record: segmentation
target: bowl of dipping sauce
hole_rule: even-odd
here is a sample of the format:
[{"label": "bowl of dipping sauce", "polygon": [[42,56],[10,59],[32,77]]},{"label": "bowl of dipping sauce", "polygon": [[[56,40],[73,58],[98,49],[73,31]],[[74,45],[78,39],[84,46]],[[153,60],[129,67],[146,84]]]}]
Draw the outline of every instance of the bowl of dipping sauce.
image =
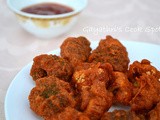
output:
[{"label": "bowl of dipping sauce", "polygon": [[87,0],[7,0],[7,3],[9,7],[15,14],[20,24],[25,30],[34,35],[41,38],[49,38],[56,37],[65,33],[73,27],[77,21],[78,18],[80,13],[85,8],[87,4]]}]

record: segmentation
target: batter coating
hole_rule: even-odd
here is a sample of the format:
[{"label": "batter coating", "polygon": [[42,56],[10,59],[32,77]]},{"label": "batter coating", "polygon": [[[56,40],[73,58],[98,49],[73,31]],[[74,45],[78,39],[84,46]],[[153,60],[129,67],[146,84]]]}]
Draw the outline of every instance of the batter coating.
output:
[{"label": "batter coating", "polygon": [[94,50],[93,51],[89,57],[89,62],[95,62],[110,63],[113,67],[114,71],[126,72],[128,68],[129,61],[128,54],[125,47],[116,39],[115,39],[110,36],[106,36],[106,39],[102,39],[99,43],[99,46]]},{"label": "batter coating", "polygon": [[76,38],[74,37],[70,37],[65,40],[64,41],[60,47],[61,49],[61,53],[60,51],[61,56],[69,61],[70,61],[70,62],[73,66],[73,67],[77,65],[79,62],[83,62],[87,61],[91,51],[90,44],[90,42],[84,37],[81,36]]},{"label": "batter coating", "polygon": [[32,76],[33,80],[38,80],[36,79],[42,78],[47,76],[51,76],[53,75],[65,81],[69,81],[73,72],[73,68],[72,67],[68,61],[56,55],[52,55],[42,54],[43,55],[36,56],[33,60],[34,62],[31,69],[30,74]]},{"label": "batter coating", "polygon": [[109,92],[106,88],[108,85],[110,81],[110,75],[112,74],[113,70],[111,65],[109,64],[103,64],[103,65],[99,63],[89,68],[84,70],[76,71],[73,75],[73,81],[79,92],[81,101],[80,110],[84,113],[92,120],[96,120],[100,119],[104,112],[110,108],[112,104],[112,100],[113,96],[111,92]]},{"label": "batter coating", "polygon": [[76,103],[74,99],[74,95],[72,89],[68,83],[59,79],[54,76],[50,76],[48,77],[47,77],[36,80],[36,86],[32,89],[30,94],[29,96],[30,108],[37,114],[43,117],[48,117],[59,114],[59,113],[63,112],[65,108],[69,106],[73,108],[75,107]]}]

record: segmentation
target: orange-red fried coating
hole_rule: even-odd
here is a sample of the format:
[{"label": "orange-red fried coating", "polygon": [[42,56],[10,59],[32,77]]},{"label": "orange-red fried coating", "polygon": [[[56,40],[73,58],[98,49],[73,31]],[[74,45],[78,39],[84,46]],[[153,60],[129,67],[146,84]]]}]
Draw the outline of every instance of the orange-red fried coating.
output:
[{"label": "orange-red fried coating", "polygon": [[68,61],[60,57],[55,55],[51,55],[43,54],[44,55],[40,55],[34,58],[34,62],[31,69],[30,75],[32,76],[33,80],[38,80],[36,79],[42,78],[44,77],[53,75],[63,80],[68,81],[70,78],[73,72],[73,69]]},{"label": "orange-red fried coating", "polygon": [[124,73],[120,72],[114,72],[114,78],[115,80],[113,84],[111,84],[110,88],[110,92],[111,90],[114,96],[113,103],[117,104],[128,105],[129,105],[130,102],[133,96],[133,92],[132,94],[133,89],[133,85],[129,82],[127,77]]},{"label": "orange-red fried coating", "polygon": [[136,79],[136,85],[134,89],[134,96],[131,102],[131,109],[134,111],[147,111],[151,110],[153,106],[154,106],[160,101],[160,97],[159,93],[157,89],[152,83],[154,80],[156,78],[150,75],[144,74],[143,73],[141,77],[140,75],[140,77]]},{"label": "orange-red fried coating", "polygon": [[[85,37],[70,37],[65,40],[64,41],[61,46],[61,56],[43,54],[38,56],[34,58],[30,74],[37,85],[32,89],[28,98],[29,99],[30,107],[36,114],[40,116],[45,120],[160,120],[160,72],[153,66],[149,60],[144,59],[140,62],[136,61],[131,64],[128,69],[129,62],[128,53],[122,43],[116,39],[115,39],[110,36],[106,36],[106,39],[102,39],[99,44],[97,48],[91,52],[90,43]],[[116,110],[109,112],[112,105],[117,106],[125,106],[129,107],[129,111],[121,110]]]},{"label": "orange-red fried coating", "polygon": [[84,112],[91,120],[98,120],[102,116],[104,112],[110,108],[112,104],[112,97],[113,97],[112,93],[107,90],[106,87],[107,87],[109,82],[110,82],[110,77],[109,77],[112,73],[112,66],[109,64],[102,65],[99,63],[89,68],[84,70],[76,71],[73,75],[73,80],[77,88],[81,95],[81,103],[80,110]]},{"label": "orange-red fried coating", "polygon": [[159,71],[153,66],[152,66],[150,61],[146,59],[144,59],[140,62],[136,61],[131,64],[129,68],[128,75],[129,80],[133,82],[134,82],[135,78],[139,77],[144,73],[145,74],[154,76],[157,80],[160,79],[160,71]]},{"label": "orange-red fried coating", "polygon": [[148,116],[148,120],[159,120],[160,118],[160,102],[159,102],[154,109],[149,112],[147,118]]},{"label": "orange-red fried coating", "polygon": [[82,63],[78,63],[74,68],[75,71],[85,70],[90,68],[96,65],[95,64],[95,63],[81,62]]},{"label": "orange-red fried coating", "polygon": [[136,61],[131,64],[128,72],[128,79],[132,82],[135,87],[137,86],[137,83],[136,78],[140,78],[139,77],[143,75],[141,74],[146,74],[147,76],[151,76],[153,77],[152,84],[158,91],[160,95],[160,71],[158,71],[155,67],[151,65],[149,60],[144,59],[140,62]]},{"label": "orange-red fried coating", "polygon": [[159,82],[160,77],[160,73],[155,67],[151,65],[149,60],[144,59],[140,62],[136,61],[131,64],[128,73],[128,77],[129,79],[132,83],[134,87],[133,91],[134,95],[134,96],[131,102],[131,109],[135,111],[148,111],[152,109],[152,107],[158,103],[160,99],[160,80]]},{"label": "orange-red fried coating", "polygon": [[89,62],[99,62],[106,63],[106,62],[110,63],[113,67],[113,68],[115,71],[126,72],[128,68],[129,61],[128,54],[125,47],[116,39],[115,39],[110,36],[106,36],[106,39],[102,39],[100,42],[98,47],[94,50],[93,51],[89,57]]},{"label": "orange-red fried coating", "polygon": [[119,110],[115,110],[111,112],[104,112],[106,113],[102,116],[101,120],[146,120],[145,115],[141,114],[136,114],[136,113],[132,111]]},{"label": "orange-red fried coating", "polygon": [[90,120],[84,113],[80,112],[75,109],[71,107],[66,107],[63,112],[62,112],[55,116],[56,115],[54,115],[50,117],[46,117],[45,120]]},{"label": "orange-red fried coating", "polygon": [[59,113],[63,112],[65,108],[69,106],[71,107],[75,107],[75,101],[73,97],[73,93],[72,89],[68,83],[57,78],[53,76],[48,76],[50,77],[47,77],[36,80],[36,87],[34,87],[31,91],[30,95],[29,96],[30,107],[34,112],[43,117],[49,117],[53,115],[57,115]]},{"label": "orange-red fried coating", "polygon": [[104,81],[108,87],[108,85],[107,84],[112,81],[113,71],[113,70],[112,66],[108,63],[102,64],[103,63],[99,63],[95,64],[90,64],[92,65],[87,67],[89,68],[80,68],[83,70],[75,71],[72,77],[72,81],[74,82],[78,89],[81,89],[81,87],[86,86],[90,86],[92,85],[94,81],[98,80],[99,81]]},{"label": "orange-red fried coating", "polygon": [[32,76],[33,80],[38,80],[36,79],[42,78],[46,76],[47,76],[47,72],[43,69],[41,67],[41,63],[42,59],[46,57],[47,56],[49,55],[43,54],[38,56],[37,56],[32,60],[34,61],[32,67],[30,71],[30,75]]},{"label": "orange-red fried coating", "polygon": [[81,36],[82,37],[76,37],[78,38],[72,37],[70,37],[65,40],[64,41],[61,46],[60,49],[61,47],[61,53],[60,53],[62,57],[70,61],[70,63],[74,66],[75,66],[78,64],[76,63],[83,62],[87,61],[88,57],[90,54],[91,49],[90,47],[90,43],[86,38]]}]

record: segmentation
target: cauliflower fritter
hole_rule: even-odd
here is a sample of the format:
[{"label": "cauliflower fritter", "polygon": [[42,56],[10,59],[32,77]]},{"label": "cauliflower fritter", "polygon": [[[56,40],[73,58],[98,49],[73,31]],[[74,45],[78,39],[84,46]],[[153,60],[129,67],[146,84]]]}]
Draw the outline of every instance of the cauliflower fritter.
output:
[{"label": "cauliflower fritter", "polygon": [[104,82],[100,82],[100,81],[93,83],[93,84],[90,89],[89,88],[87,92],[90,93],[86,95],[84,91],[86,90],[83,89],[81,93],[82,95],[82,101],[81,105],[82,104],[81,108],[84,108],[83,112],[92,120],[96,120],[100,119],[104,112],[108,110],[109,110],[109,109],[112,105],[112,101],[113,95],[112,93],[106,90],[106,87]]},{"label": "cauliflower fritter", "polygon": [[[115,39],[110,36],[106,36],[106,39],[102,39],[99,43],[98,47],[91,53],[90,42],[84,37],[70,37],[65,40],[60,47],[61,48],[60,55],[62,56],[42,54],[34,58],[33,63],[30,74],[37,85],[32,89],[28,98],[29,99],[30,107],[36,114],[40,116],[45,120],[147,120],[159,120],[160,116],[160,72],[153,66],[152,66],[150,60],[144,59],[140,62],[136,61],[131,64],[128,70],[128,65],[130,61],[128,57],[128,53],[123,45],[119,40]],[[126,106],[130,108],[130,111],[119,110],[115,110],[111,112],[108,111],[112,105],[118,106],[120,105],[121,107]]]},{"label": "cauliflower fritter", "polygon": [[82,63],[78,63],[74,68],[74,73],[76,71],[85,70],[90,68],[96,65],[96,63],[92,63],[84,62],[80,62]]},{"label": "cauliflower fritter", "polygon": [[55,115],[50,117],[46,117],[45,120],[90,120],[84,113],[80,112],[75,109],[71,107],[66,107],[62,113],[59,113],[56,117]]},{"label": "cauliflower fritter", "polygon": [[69,106],[71,107],[75,107],[76,102],[75,102],[72,89],[68,83],[59,79],[54,76],[48,76],[50,77],[41,78],[37,80],[36,81],[36,86],[32,89],[30,94],[29,96],[30,108],[37,114],[43,117],[49,117],[57,114],[63,112],[65,108]]},{"label": "cauliflower fritter", "polygon": [[137,114],[133,111],[118,110],[115,110],[111,112],[104,112],[106,113],[102,116],[101,120],[146,120],[145,117],[145,115],[141,114]]},{"label": "cauliflower fritter", "polygon": [[127,77],[124,73],[120,72],[114,72],[114,79],[115,79],[113,83],[109,88],[111,92],[112,92],[114,96],[113,103],[116,104],[129,105],[130,102],[133,96],[132,90],[133,92],[133,87],[132,83],[130,83]]},{"label": "cauliflower fritter", "polygon": [[108,85],[112,80],[113,82],[112,76],[113,78],[113,70],[112,66],[108,63],[103,64],[101,63],[96,63],[98,64],[93,64],[89,65],[85,68],[82,67],[80,70],[75,71],[72,77],[72,80],[75,85],[78,89],[82,89],[80,88],[86,86],[91,86],[95,80],[102,81],[104,81],[106,84],[107,87]]},{"label": "cauliflower fritter", "polygon": [[76,37],[78,38],[72,37],[70,37],[65,40],[64,41],[60,47],[61,49],[61,53],[60,51],[61,56],[69,61],[70,61],[70,63],[74,66],[78,65],[77,64],[77,63],[82,62],[84,62],[88,60],[88,55],[89,57],[91,49],[90,47],[90,43],[86,38],[81,36],[82,37]]},{"label": "cauliflower fritter", "polygon": [[107,86],[110,81],[110,75],[112,74],[113,70],[111,65],[109,64],[102,65],[99,63],[89,68],[84,70],[76,71],[73,75],[73,81],[80,94],[81,98],[81,103],[80,110],[84,112],[91,120],[98,120],[102,116],[104,112],[110,108],[112,104],[112,100],[113,94],[106,89]]},{"label": "cauliflower fritter", "polygon": [[140,62],[136,61],[131,64],[129,68],[128,75],[129,80],[134,83],[135,79],[136,78],[140,78],[138,77],[142,76],[142,74],[152,75],[153,76],[158,80],[160,79],[160,72],[153,66],[152,66],[150,61],[146,59],[144,59]]},{"label": "cauliflower fritter", "polygon": [[36,79],[42,78],[44,77],[53,75],[65,81],[69,81],[69,80],[71,77],[73,72],[73,68],[72,67],[68,61],[58,56],[54,55],[51,55],[44,54],[40,55],[34,58],[34,62],[31,69],[30,74],[32,76],[33,80],[38,80]]},{"label": "cauliflower fritter", "polygon": [[148,120],[159,120],[160,118],[160,102],[159,102],[154,109],[153,109],[149,112],[147,118],[148,116]]},{"label": "cauliflower fritter", "polygon": [[140,62],[136,61],[131,64],[128,73],[128,78],[132,83],[134,87],[133,92],[134,96],[131,102],[131,109],[135,111],[147,111],[151,110],[153,106],[154,106],[159,102],[160,98],[160,80],[159,82],[160,77],[160,73],[155,67],[151,65],[149,60],[144,59]]},{"label": "cauliflower fritter", "polygon": [[106,63],[106,62],[111,64],[113,67],[114,71],[125,72],[127,71],[129,62],[130,61],[128,57],[128,54],[125,47],[116,39],[115,39],[110,36],[106,36],[106,39],[102,39],[99,43],[99,45],[96,49],[92,51],[91,55],[89,57],[89,62],[99,62]]},{"label": "cauliflower fritter", "polygon": [[144,74],[144,73],[138,78],[136,78],[136,85],[133,92],[134,92],[133,98],[130,103],[131,107],[132,110],[135,111],[147,111],[151,110],[153,106],[154,106],[160,101],[160,97],[158,89],[154,86],[153,81],[155,81],[155,77],[150,75]]}]

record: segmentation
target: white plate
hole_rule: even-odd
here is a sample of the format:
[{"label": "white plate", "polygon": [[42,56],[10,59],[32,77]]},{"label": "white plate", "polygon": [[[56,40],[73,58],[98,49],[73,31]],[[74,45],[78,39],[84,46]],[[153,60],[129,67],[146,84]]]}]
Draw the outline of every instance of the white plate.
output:
[{"label": "white plate", "polygon": [[[5,100],[5,112],[6,120],[40,120],[41,118],[34,114],[29,107],[29,105],[28,96],[31,90],[35,85],[34,82],[30,76],[31,75],[29,75],[32,63],[31,63],[27,65],[16,75],[16,76],[11,83],[8,89]],[[160,46],[146,43],[135,42],[129,41],[121,41],[127,49],[131,63],[136,60],[141,60],[144,58],[149,59],[152,63],[159,71],[160,67]],[[97,47],[98,43],[98,41],[94,42],[92,42],[91,46],[93,49]],[[59,54],[60,52],[60,50],[59,49],[49,53],[60,55]]]}]

